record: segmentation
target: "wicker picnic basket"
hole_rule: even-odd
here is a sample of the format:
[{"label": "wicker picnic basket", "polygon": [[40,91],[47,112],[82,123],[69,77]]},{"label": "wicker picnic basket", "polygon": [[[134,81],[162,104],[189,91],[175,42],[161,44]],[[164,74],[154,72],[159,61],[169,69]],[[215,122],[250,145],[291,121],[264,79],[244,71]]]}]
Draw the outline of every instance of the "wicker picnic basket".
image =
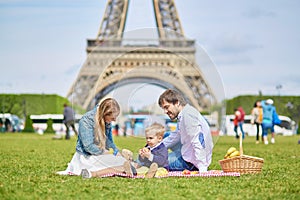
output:
[{"label": "wicker picnic basket", "polygon": [[219,160],[219,162],[224,173],[225,172],[238,172],[241,174],[250,174],[261,173],[264,161],[264,160],[265,159],[256,157],[245,155],[243,155],[242,138],[240,134],[240,156],[236,156],[236,157]]}]

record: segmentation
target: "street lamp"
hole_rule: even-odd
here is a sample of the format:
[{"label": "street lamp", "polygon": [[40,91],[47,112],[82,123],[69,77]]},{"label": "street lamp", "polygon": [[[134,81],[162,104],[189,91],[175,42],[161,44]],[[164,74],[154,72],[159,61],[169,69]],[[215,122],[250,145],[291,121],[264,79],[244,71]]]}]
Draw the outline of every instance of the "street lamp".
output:
[{"label": "street lamp", "polygon": [[276,85],[276,89],[278,90],[278,94],[280,97],[280,89],[282,89],[282,85],[281,84],[277,84],[279,85]]}]

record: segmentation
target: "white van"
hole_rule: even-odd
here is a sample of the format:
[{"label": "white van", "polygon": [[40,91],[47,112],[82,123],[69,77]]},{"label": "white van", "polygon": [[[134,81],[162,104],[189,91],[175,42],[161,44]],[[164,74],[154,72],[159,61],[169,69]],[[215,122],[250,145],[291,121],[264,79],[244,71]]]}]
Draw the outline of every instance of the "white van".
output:
[{"label": "white van", "polygon": [[284,116],[279,116],[280,121],[281,119],[281,124],[279,125],[275,125],[274,130],[276,134],[282,134],[280,135],[290,136],[294,134],[296,134],[297,130],[296,129],[296,122],[292,120],[288,117]]},{"label": "white van", "polygon": [[19,118],[18,116],[8,113],[0,113],[0,117],[1,131],[6,132],[20,132],[24,127],[24,121]]},{"label": "white van", "polygon": [[[66,130],[66,128],[64,124],[63,123],[63,114],[42,114],[40,115],[30,115],[30,117],[33,123],[33,127],[35,131],[39,134],[43,134],[47,127],[47,123],[48,119],[52,119],[53,121],[53,123],[52,128],[53,128],[55,132],[59,133],[63,132],[63,134]],[[83,116],[79,114],[75,114],[75,120],[76,118],[75,124],[75,128],[78,129],[78,122],[81,118]],[[70,133],[71,137],[72,136],[75,134],[73,130],[71,128]]]},{"label": "white van", "polygon": [[[278,134],[286,136],[290,136],[296,133],[296,123],[288,117],[279,115],[279,119],[281,120],[281,124],[279,125],[275,125],[274,128],[275,134]],[[226,116],[223,123],[224,123],[223,129],[223,135],[235,136],[233,120],[234,120],[234,115],[226,115]],[[251,124],[251,120],[252,116],[250,115],[245,115],[245,121],[244,119],[243,129],[246,135],[251,136],[256,136],[256,125]],[[261,127],[260,126],[260,136],[262,133]],[[238,131],[240,134],[240,130],[238,127]]]}]

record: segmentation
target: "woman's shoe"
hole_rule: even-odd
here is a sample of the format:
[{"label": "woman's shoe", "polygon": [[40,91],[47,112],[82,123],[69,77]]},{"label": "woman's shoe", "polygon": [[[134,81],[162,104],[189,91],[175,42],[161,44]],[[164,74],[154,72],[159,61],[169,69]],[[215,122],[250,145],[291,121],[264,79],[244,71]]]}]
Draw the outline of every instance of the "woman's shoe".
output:
[{"label": "woman's shoe", "polygon": [[81,174],[82,178],[84,179],[88,179],[92,177],[91,172],[86,169],[82,169]]}]

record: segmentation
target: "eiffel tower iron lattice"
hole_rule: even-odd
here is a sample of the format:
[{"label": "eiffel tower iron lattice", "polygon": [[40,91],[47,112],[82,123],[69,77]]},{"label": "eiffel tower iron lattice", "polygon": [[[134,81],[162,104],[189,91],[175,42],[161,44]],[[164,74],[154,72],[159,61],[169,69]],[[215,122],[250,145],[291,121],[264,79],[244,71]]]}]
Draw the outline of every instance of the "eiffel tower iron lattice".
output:
[{"label": "eiffel tower iron lattice", "polygon": [[80,71],[75,81],[67,94],[67,98],[86,109],[91,108],[101,99],[116,88],[131,83],[147,83],[157,85],[164,88],[171,88],[176,89],[184,95],[190,104],[194,106],[200,111],[207,110],[209,107],[217,102],[216,98],[196,63],[195,55],[196,49],[194,40],[190,40],[185,38],[179,17],[176,9],[174,0],[152,0],[155,13],[155,18],[157,27],[158,39],[125,39],[123,36],[129,4],[129,0],[108,0],[102,22],[96,38],[87,40],[87,58]]}]

